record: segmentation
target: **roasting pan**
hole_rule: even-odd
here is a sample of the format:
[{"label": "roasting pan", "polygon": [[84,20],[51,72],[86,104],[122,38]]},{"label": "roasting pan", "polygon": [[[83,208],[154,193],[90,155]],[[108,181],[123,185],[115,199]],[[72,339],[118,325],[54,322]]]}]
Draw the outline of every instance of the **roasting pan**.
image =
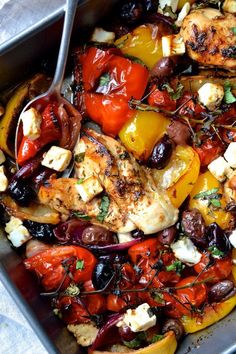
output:
[{"label": "roasting pan", "polygon": [[[0,278],[22,312],[46,349],[48,353],[74,354],[83,352],[78,347],[72,335],[68,333],[61,321],[54,316],[50,306],[50,300],[40,297],[37,281],[31,273],[25,270],[20,257],[5,238],[4,234],[0,229]],[[16,35],[0,45],[0,90],[6,88],[37,71],[37,66],[41,59],[56,57],[62,28],[63,0],[53,0],[56,9],[45,15]],[[207,329],[186,337],[181,344],[177,354],[231,354],[236,353],[236,310],[226,318]],[[82,36],[84,29],[93,27],[101,16],[106,16],[118,0],[80,0],[75,21],[74,36],[75,41]],[[37,6],[45,6],[45,0],[37,0]],[[33,7],[35,1],[24,0],[24,3],[28,1]],[[19,0],[19,11],[23,11],[21,5]]]}]

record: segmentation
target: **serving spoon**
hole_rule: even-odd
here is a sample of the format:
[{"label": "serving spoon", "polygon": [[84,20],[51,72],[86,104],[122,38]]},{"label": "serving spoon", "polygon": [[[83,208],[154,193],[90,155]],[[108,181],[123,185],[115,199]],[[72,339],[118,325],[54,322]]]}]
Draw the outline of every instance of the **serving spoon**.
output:
[{"label": "serving spoon", "polygon": [[[41,112],[49,102],[57,102],[58,106],[62,105],[70,116],[74,118],[74,129],[79,132],[80,128],[81,115],[74,107],[74,106],[61,95],[61,89],[63,82],[68,55],[71,35],[73,27],[74,19],[78,3],[78,0],[67,0],[64,10],[65,11],[63,28],[61,40],[57,62],[56,68],[53,80],[48,90],[44,93],[36,97],[29,102],[27,104],[23,109],[20,114],[16,130],[15,143],[15,155],[17,159],[18,153],[18,149],[20,141],[22,137],[22,130],[20,129],[22,124],[22,114],[27,110],[33,106],[37,111]],[[73,168],[73,161],[69,166],[63,173],[63,177],[66,177],[70,175]],[[17,165],[17,169],[19,169],[18,163]],[[62,133],[63,136],[63,130]]]}]

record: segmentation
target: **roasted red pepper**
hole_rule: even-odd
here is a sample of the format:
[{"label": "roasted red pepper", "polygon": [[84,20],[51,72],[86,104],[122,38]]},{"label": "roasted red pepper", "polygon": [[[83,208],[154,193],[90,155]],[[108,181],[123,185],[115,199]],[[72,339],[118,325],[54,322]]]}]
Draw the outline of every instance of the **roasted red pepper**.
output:
[{"label": "roasted red pepper", "polygon": [[17,159],[17,163],[22,166],[26,161],[35,156],[42,147],[51,142],[55,141],[59,139],[61,134],[59,124],[57,120],[58,111],[58,107],[57,103],[51,103],[47,105],[42,114],[41,133],[40,137],[35,140],[31,140],[27,137],[23,137],[19,149]]}]

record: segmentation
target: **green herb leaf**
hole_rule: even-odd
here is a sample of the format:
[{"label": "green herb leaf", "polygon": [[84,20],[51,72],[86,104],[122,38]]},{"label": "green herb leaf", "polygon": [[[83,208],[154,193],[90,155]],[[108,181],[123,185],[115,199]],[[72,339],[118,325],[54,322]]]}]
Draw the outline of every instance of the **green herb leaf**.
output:
[{"label": "green herb leaf", "polygon": [[79,162],[83,162],[85,156],[85,152],[81,152],[81,153],[75,155],[75,157],[74,157],[76,162],[81,163]]},{"label": "green herb leaf", "polygon": [[166,267],[166,271],[174,271],[178,274],[182,274],[181,273],[185,267],[186,266],[179,261],[177,259],[175,262],[167,266]]},{"label": "green herb leaf", "polygon": [[104,73],[106,74],[101,75],[99,79],[99,85],[97,86],[107,86],[111,79],[109,73]]},{"label": "green herb leaf", "polygon": [[236,27],[232,27],[231,30],[234,34],[235,36],[236,34]]},{"label": "green herb leaf", "polygon": [[214,188],[212,189],[207,191],[201,192],[196,195],[192,198],[197,199],[207,200],[208,202],[208,206],[211,206],[217,209],[221,207],[221,202],[220,200],[223,194],[217,193],[219,189],[220,188]]},{"label": "green herb leaf", "polygon": [[76,263],[76,270],[80,270],[84,269],[84,260],[77,260]]},{"label": "green herb leaf", "polygon": [[87,221],[91,220],[91,217],[87,215],[82,212],[78,212],[80,211],[76,212],[73,212],[73,216],[74,216],[80,219]]},{"label": "green herb leaf", "polygon": [[184,87],[180,82],[177,85],[176,90],[175,90],[167,83],[163,84],[162,87],[163,88],[165,88],[169,94],[172,99],[175,100],[179,99],[182,95]]},{"label": "green herb leaf", "polygon": [[160,304],[164,304],[165,302],[163,294],[157,292],[153,292],[152,294],[152,298],[158,303]]},{"label": "green herb leaf", "polygon": [[127,342],[129,341],[123,341],[124,344],[129,348],[134,349],[140,347],[145,340],[146,340],[146,336],[144,332],[139,332],[141,333],[137,334],[136,338],[135,338],[131,341]]},{"label": "green herb leaf", "polygon": [[219,189],[220,188],[215,188],[202,192],[199,193],[194,196],[193,199],[203,199],[212,195],[213,194],[217,193]]},{"label": "green herb leaf", "polygon": [[150,343],[154,343],[163,339],[164,337],[165,336],[161,334],[157,334],[153,336],[150,342]]},{"label": "green herb leaf", "polygon": [[108,196],[103,196],[101,200],[101,203],[99,208],[100,210],[99,214],[97,215],[97,219],[98,221],[103,222],[107,214],[109,209],[110,201]]},{"label": "green herb leaf", "polygon": [[214,207],[219,208],[221,207],[221,203],[220,200],[212,198],[211,200],[210,198],[210,202]]},{"label": "green herb leaf", "polygon": [[228,81],[226,81],[224,85],[224,99],[225,103],[230,104],[236,102],[236,98],[233,94],[231,90],[232,90],[232,86],[230,82]]},{"label": "green herb leaf", "polygon": [[77,184],[79,184],[83,183],[84,179],[85,178],[80,178],[79,180],[78,178]]},{"label": "green herb leaf", "polygon": [[224,252],[220,251],[216,246],[211,246],[213,247],[209,247],[208,249],[211,253],[213,257],[218,258],[220,258],[224,256]]}]

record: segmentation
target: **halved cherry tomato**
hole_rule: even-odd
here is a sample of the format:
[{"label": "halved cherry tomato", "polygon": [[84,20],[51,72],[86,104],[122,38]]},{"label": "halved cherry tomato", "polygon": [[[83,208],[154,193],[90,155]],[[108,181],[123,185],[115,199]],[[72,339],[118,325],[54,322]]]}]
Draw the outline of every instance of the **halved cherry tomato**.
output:
[{"label": "halved cherry tomato", "polygon": [[17,161],[19,165],[23,165],[26,161],[35,156],[40,149],[44,146],[51,142],[55,141],[59,139],[61,134],[58,122],[57,123],[58,107],[58,103],[51,103],[47,105],[42,114],[41,133],[39,138],[33,141],[26,137],[23,137],[18,152]]},{"label": "halved cherry tomato", "polygon": [[141,258],[148,259],[156,257],[158,253],[158,248],[160,248],[160,245],[157,239],[158,238],[152,238],[141,242],[129,248],[128,253],[133,263],[135,264],[140,261]]},{"label": "halved cherry tomato", "polygon": [[[209,264],[209,257],[207,254],[203,254],[201,259],[199,263],[198,263],[194,266],[194,270],[198,273],[202,272],[200,276],[197,278],[200,280],[204,280],[209,279],[210,282],[216,282],[223,279],[227,278],[230,274],[232,270],[232,262],[231,257],[227,257],[220,259],[215,259],[214,264],[208,268],[205,267]],[[204,271],[202,270],[206,268]]]},{"label": "halved cherry tomato", "polygon": [[[206,300],[207,294],[207,289],[205,284],[201,282],[201,284],[192,285],[188,287],[176,290],[177,297],[181,300],[180,301],[188,306],[192,305],[198,307]],[[197,278],[193,276],[189,276],[179,281],[176,287],[183,287],[194,282]]]},{"label": "halved cherry tomato", "polygon": [[158,89],[156,85],[153,85],[150,90],[151,94],[149,95],[148,100],[149,105],[154,106],[156,106],[169,111],[174,111],[176,108],[176,100],[173,100],[170,96],[170,94],[165,90],[162,91]]}]

